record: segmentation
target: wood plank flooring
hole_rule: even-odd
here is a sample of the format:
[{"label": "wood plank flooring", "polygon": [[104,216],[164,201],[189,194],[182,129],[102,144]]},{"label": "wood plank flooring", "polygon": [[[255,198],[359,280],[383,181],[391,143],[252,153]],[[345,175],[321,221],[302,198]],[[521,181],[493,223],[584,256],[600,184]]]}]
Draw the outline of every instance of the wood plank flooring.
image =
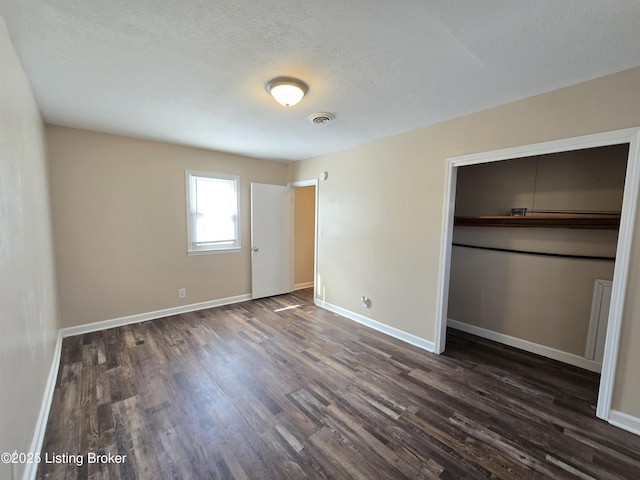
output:
[{"label": "wood plank flooring", "polygon": [[[594,418],[598,375],[450,330],[446,355],[435,356],[313,306],[310,290],[161,319],[64,339],[60,371],[41,455],[57,462],[39,464],[38,479],[418,479],[640,479],[640,438]],[[127,456],[119,464],[114,457],[88,462],[90,454]]]}]

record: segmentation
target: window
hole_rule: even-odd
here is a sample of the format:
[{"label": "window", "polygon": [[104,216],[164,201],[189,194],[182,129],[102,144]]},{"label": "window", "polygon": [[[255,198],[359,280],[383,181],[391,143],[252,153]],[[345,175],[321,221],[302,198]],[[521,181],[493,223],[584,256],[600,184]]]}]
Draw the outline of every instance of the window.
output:
[{"label": "window", "polygon": [[239,251],[240,249],[239,218],[239,176],[190,171],[186,171],[187,203],[188,233],[188,254]]}]

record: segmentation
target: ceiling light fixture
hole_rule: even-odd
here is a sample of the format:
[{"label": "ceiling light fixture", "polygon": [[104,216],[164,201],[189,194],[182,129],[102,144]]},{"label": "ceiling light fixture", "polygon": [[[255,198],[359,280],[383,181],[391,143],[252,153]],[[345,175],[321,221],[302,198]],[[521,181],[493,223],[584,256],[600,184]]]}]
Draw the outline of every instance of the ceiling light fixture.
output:
[{"label": "ceiling light fixture", "polygon": [[289,77],[278,77],[271,80],[266,86],[267,91],[271,94],[276,101],[282,105],[287,107],[297,105],[308,91],[308,86],[300,80]]}]

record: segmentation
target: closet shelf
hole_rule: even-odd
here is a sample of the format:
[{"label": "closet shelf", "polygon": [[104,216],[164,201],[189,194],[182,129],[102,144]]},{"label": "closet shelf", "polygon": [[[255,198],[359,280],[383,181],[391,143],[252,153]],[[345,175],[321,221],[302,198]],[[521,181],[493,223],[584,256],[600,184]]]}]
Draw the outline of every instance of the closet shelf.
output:
[{"label": "closet shelf", "polygon": [[456,216],[454,219],[454,226],[497,227],[518,227],[541,228],[562,228],[585,229],[595,229],[618,230],[620,223],[620,215],[554,215],[550,216],[540,215],[534,215],[530,216]]}]

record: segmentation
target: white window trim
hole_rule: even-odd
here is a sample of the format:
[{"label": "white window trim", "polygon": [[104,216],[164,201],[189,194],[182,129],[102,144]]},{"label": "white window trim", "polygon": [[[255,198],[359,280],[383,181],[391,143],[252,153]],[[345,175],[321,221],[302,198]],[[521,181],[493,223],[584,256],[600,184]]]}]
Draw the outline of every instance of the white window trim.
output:
[{"label": "white window trim", "polygon": [[[241,230],[240,207],[240,177],[236,175],[222,174],[209,172],[189,170],[185,170],[186,209],[187,248],[187,255],[190,256],[241,252]],[[237,202],[236,233],[236,237],[237,241],[234,245],[226,246],[205,245],[197,246],[192,243],[192,232],[194,227],[192,222],[191,205],[191,176],[231,180],[234,180],[236,184]]]}]

